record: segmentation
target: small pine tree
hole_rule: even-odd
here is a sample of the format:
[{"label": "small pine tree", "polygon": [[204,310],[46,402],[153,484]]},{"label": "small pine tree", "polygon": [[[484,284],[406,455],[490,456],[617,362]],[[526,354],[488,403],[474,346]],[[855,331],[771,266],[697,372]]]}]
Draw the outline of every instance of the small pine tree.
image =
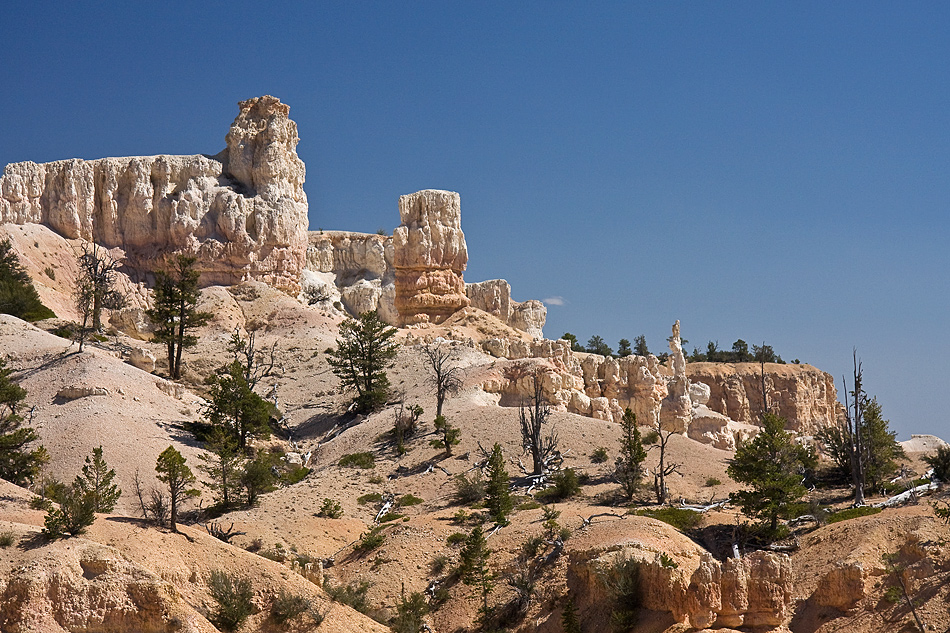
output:
[{"label": "small pine tree", "polygon": [[233,505],[238,498],[238,492],[241,487],[242,464],[245,460],[244,453],[240,450],[237,440],[232,433],[220,427],[215,427],[210,433],[205,447],[209,453],[199,456],[203,463],[198,467],[210,477],[209,487],[214,492],[221,509],[226,509]]},{"label": "small pine tree", "polygon": [[377,410],[385,403],[389,395],[390,385],[386,372],[387,368],[391,367],[398,353],[399,346],[393,339],[398,330],[387,325],[374,310],[362,314],[356,319],[349,319],[340,325],[340,336],[337,340],[337,349],[327,351],[328,361],[334,374],[338,377],[345,388],[356,392],[353,402],[356,413],[367,413]]},{"label": "small pine tree", "polygon": [[489,478],[486,487],[486,503],[491,519],[501,526],[508,523],[507,516],[513,508],[513,503],[509,492],[510,482],[509,473],[505,470],[501,444],[495,443],[490,457],[488,461],[488,470]]},{"label": "small pine tree", "polygon": [[272,469],[273,465],[266,454],[261,452],[256,458],[247,463],[241,476],[241,482],[245,489],[247,505],[252,506],[256,504],[260,495],[274,489],[276,478]]},{"label": "small pine tree", "polygon": [[39,436],[32,427],[22,426],[24,420],[19,411],[28,392],[10,379],[12,370],[6,367],[6,361],[0,357],[0,477],[17,485],[25,484],[37,476],[41,467],[50,459],[42,445],[32,449],[28,447],[39,440]]},{"label": "small pine tree", "polygon": [[563,608],[561,619],[563,633],[582,633],[582,631],[579,619],[578,610],[574,602],[573,597],[569,596]]},{"label": "small pine tree", "polygon": [[620,456],[616,459],[615,470],[615,476],[619,482],[626,498],[632,499],[640,485],[644,473],[642,465],[646,457],[646,452],[643,446],[641,436],[636,421],[636,416],[630,408],[626,408],[621,421],[621,439]]},{"label": "small pine tree", "polygon": [[428,613],[429,607],[425,595],[420,592],[412,592],[407,596],[403,586],[400,601],[396,606],[396,614],[389,622],[390,628],[396,633],[422,633],[424,622],[423,617]]},{"label": "small pine tree", "polygon": [[273,405],[254,392],[247,381],[245,373],[246,368],[238,361],[233,361],[219,374],[210,379],[209,405],[203,413],[211,423],[224,429],[232,435],[239,449],[245,450],[249,438],[259,437],[266,438],[270,436],[270,418],[274,409]]},{"label": "small pine tree", "polygon": [[190,332],[208,322],[213,315],[198,310],[200,272],[194,269],[197,259],[193,257],[179,255],[173,261],[169,271],[156,271],[155,276],[155,286],[153,290],[154,306],[146,311],[146,315],[155,326],[154,339],[166,344],[168,354],[169,374],[172,379],[181,379],[181,357],[183,348],[192,347],[197,344],[197,338]]},{"label": "small pine tree", "polygon": [[789,433],[784,430],[785,419],[770,413],[763,414],[761,429],[754,439],[741,445],[737,450],[727,469],[729,476],[738,483],[750,485],[751,489],[732,493],[729,500],[740,506],[744,514],[762,520],[769,536],[778,534],[778,519],[786,513],[789,505],[801,499],[807,491],[802,484],[802,474],[805,469],[814,467],[817,460],[813,452],[807,448],[796,444]]},{"label": "small pine tree", "polygon": [[28,321],[35,321],[50,318],[55,318],[55,314],[47,307],[43,305],[29,275],[20,262],[8,237],[0,241],[0,313],[7,314]]},{"label": "small pine tree", "polygon": [[186,499],[200,495],[200,491],[189,487],[197,480],[187,465],[186,459],[171,445],[159,455],[156,464],[157,478],[169,487],[170,511],[169,525],[172,532],[177,532],[177,526],[178,506]]},{"label": "small pine tree", "polygon": [[437,416],[434,422],[435,428],[440,437],[437,439],[430,440],[430,445],[434,448],[442,448],[448,456],[452,454],[452,446],[459,444],[460,429],[451,425],[451,423],[443,416]]},{"label": "small pine tree", "polygon": [[74,536],[84,533],[86,528],[95,522],[95,501],[93,493],[81,490],[79,486],[75,484],[62,490],[55,496],[55,501],[59,504],[58,508],[51,505],[48,509],[44,522],[43,534],[53,540],[69,535]]},{"label": "small pine tree", "polygon": [[115,470],[109,468],[103,457],[103,446],[94,448],[92,458],[87,456],[81,474],[77,476],[74,484],[81,493],[92,495],[94,512],[112,512],[121,494],[121,490],[114,482],[116,474]]},{"label": "small pine tree", "polygon": [[635,338],[634,343],[634,347],[633,351],[635,355],[642,356],[646,356],[650,353],[648,349],[647,343],[644,335],[640,335]]},{"label": "small pine tree", "polygon": [[481,525],[476,525],[466,540],[460,555],[459,573],[466,585],[477,587],[481,593],[482,601],[480,612],[482,621],[486,620],[490,614],[488,603],[488,597],[494,587],[495,576],[489,567],[488,563],[492,550],[488,549]]},{"label": "small pine tree", "polygon": [[625,357],[630,356],[633,352],[631,348],[630,341],[624,338],[619,340],[618,347],[618,357]]},{"label": "small pine tree", "polygon": [[923,457],[924,461],[933,469],[933,476],[942,483],[950,483],[950,447],[944,446],[940,446],[935,454]]}]

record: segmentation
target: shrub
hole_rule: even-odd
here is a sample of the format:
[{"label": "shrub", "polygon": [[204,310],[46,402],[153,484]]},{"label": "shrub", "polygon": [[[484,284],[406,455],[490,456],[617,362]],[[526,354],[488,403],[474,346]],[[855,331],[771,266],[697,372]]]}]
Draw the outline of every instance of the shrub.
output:
[{"label": "shrub", "polygon": [[336,519],[343,516],[343,511],[340,503],[329,498],[325,498],[317,516]]},{"label": "shrub", "polygon": [[354,581],[346,585],[342,585],[334,586],[330,584],[328,579],[325,577],[323,587],[326,593],[335,601],[350,607],[364,614],[369,611],[369,605],[367,601],[368,590],[372,586],[370,582],[364,581]]},{"label": "shrub", "polygon": [[453,546],[461,544],[465,542],[468,537],[468,535],[462,532],[456,532],[451,534],[447,537],[446,541],[448,545]]},{"label": "shrub", "polygon": [[363,495],[357,498],[357,502],[362,505],[372,503],[376,503],[382,501],[382,496],[379,492],[374,492]]},{"label": "shrub", "polygon": [[412,592],[407,596],[404,591],[396,608],[397,614],[390,620],[389,624],[392,630],[396,633],[417,633],[422,630],[423,620],[423,616],[428,613],[429,609],[425,595],[420,592]]},{"label": "shrub", "polygon": [[471,477],[467,477],[463,474],[456,475],[454,479],[456,490],[454,499],[457,503],[464,504],[470,504],[480,501],[485,497],[486,491],[486,485],[479,471],[476,471]]},{"label": "shrub", "polygon": [[590,458],[591,462],[595,464],[599,464],[604,463],[608,461],[609,457],[606,447],[599,447],[591,454]]},{"label": "shrub", "polygon": [[382,533],[382,526],[377,526],[367,532],[361,539],[356,548],[357,551],[364,554],[379,548],[385,542],[385,534]]},{"label": "shrub", "polygon": [[0,548],[7,548],[13,545],[17,540],[16,535],[12,532],[3,532],[0,536]]},{"label": "shrub", "polygon": [[544,542],[543,537],[539,536],[530,537],[523,542],[520,549],[520,555],[523,560],[528,560],[534,558],[539,552]]},{"label": "shrub", "polygon": [[851,519],[876,514],[881,512],[883,508],[878,508],[871,506],[860,506],[839,511],[828,516],[827,521],[829,524]]},{"label": "shrub", "polygon": [[449,557],[443,554],[436,554],[430,562],[430,572],[436,575],[441,574],[446,568],[450,560]]},{"label": "shrub", "polygon": [[271,610],[271,617],[277,624],[282,625],[293,619],[298,617],[306,611],[310,609],[311,603],[309,599],[304,596],[291,594],[281,588],[279,594],[272,605]]},{"label": "shrub", "polygon": [[396,504],[400,507],[407,507],[415,505],[422,504],[424,500],[411,494],[406,494],[399,498]]},{"label": "shrub", "polygon": [[294,466],[288,470],[280,473],[279,480],[283,485],[291,485],[301,482],[309,473],[311,469],[301,466]]},{"label": "shrub", "polygon": [[940,446],[935,455],[923,457],[924,461],[934,469],[934,477],[943,483],[950,483],[950,447],[944,446]]},{"label": "shrub", "polygon": [[235,576],[217,570],[212,572],[209,581],[209,590],[218,607],[211,620],[216,627],[229,631],[234,631],[242,624],[253,611],[252,601],[253,593],[249,579]]},{"label": "shrub", "polygon": [[710,477],[706,479],[704,486],[709,487],[713,487],[718,486],[722,484],[721,480],[715,477]]},{"label": "shrub", "polygon": [[701,513],[688,509],[669,507],[662,507],[662,508],[642,510],[635,512],[636,515],[649,517],[666,523],[681,531],[685,532],[696,528],[701,522],[703,517]]},{"label": "shrub", "polygon": [[375,458],[373,454],[369,452],[360,452],[345,455],[339,459],[339,466],[356,468],[369,469],[375,467]]},{"label": "shrub", "polygon": [[678,568],[678,564],[666,553],[660,553],[660,562],[661,566],[665,568],[674,569]]},{"label": "shrub", "polygon": [[572,468],[567,468],[553,475],[552,478],[553,486],[537,493],[536,498],[544,502],[559,501],[574,496],[580,492],[580,483],[576,474]]},{"label": "shrub", "polygon": [[393,521],[404,518],[405,515],[394,512],[389,512],[379,518],[379,522],[384,523]]},{"label": "shrub", "polygon": [[69,535],[74,536],[84,533],[86,528],[95,522],[95,500],[92,494],[83,492],[75,485],[68,488],[56,499],[59,504],[59,508],[49,506],[44,522],[43,534],[53,540]]},{"label": "shrub", "polygon": [[627,631],[633,628],[637,622],[642,601],[639,564],[635,560],[624,557],[616,561],[612,566],[602,573],[601,578],[611,598],[611,622],[616,631]]}]

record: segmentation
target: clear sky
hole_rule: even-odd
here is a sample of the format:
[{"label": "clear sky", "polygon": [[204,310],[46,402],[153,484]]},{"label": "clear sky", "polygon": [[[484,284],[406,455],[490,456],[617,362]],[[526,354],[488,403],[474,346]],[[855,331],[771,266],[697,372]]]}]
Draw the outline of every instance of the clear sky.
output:
[{"label": "clear sky", "polygon": [[43,2],[0,4],[0,163],[127,155],[217,153],[241,99],[271,93],[290,105],[302,139],[297,151],[306,164],[311,227],[373,232],[398,226],[397,196],[428,187],[459,191],[470,258],[467,281],[507,278],[517,299],[548,299],[547,337],[571,331],[583,342],[596,333],[612,344],[644,333],[652,351],[663,351],[673,321],[680,318],[688,349],[713,340],[728,349],[736,339],[769,343],[787,360],[799,358],[835,375],[839,389],[855,346],[864,363],[866,385],[904,440],[912,431],[950,436],[944,399],[950,379],[950,344],[946,330],[950,181],[950,6],[945,3],[593,2]]}]

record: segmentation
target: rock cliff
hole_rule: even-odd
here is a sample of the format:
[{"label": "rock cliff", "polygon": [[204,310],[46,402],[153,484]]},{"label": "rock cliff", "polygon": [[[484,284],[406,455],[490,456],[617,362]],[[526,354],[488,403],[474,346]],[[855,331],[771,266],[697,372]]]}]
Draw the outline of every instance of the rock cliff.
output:
[{"label": "rock cliff", "polygon": [[417,323],[439,323],[458,310],[468,306],[470,302],[466,295],[463,275],[468,259],[467,247],[460,225],[460,197],[458,193],[438,190],[425,190],[399,197],[401,224],[394,232],[395,305],[401,325]]},{"label": "rock cliff", "polygon": [[0,223],[44,224],[68,239],[81,238],[124,251],[126,269],[136,277],[164,266],[165,258],[178,253],[197,257],[203,285],[236,283],[251,278],[296,293],[307,250],[307,200],[303,188],[305,169],[295,150],[298,140],[296,124],[288,118],[290,108],[274,97],[265,96],[241,102],[239,113],[226,136],[227,147],[217,155],[127,157],[90,160],[71,159],[42,164],[24,162],[7,165],[0,180]]},{"label": "rock cliff", "polygon": [[543,339],[543,328],[546,318],[546,308],[542,302],[537,300],[530,300],[523,302],[518,302],[511,299],[511,288],[507,281],[502,279],[466,284],[465,291],[473,307],[480,309],[499,318],[504,323],[514,328],[525,332],[537,339]]},{"label": "rock cliff", "polygon": [[[835,423],[838,409],[837,395],[832,376],[809,365],[766,363],[765,368],[765,385],[770,409],[788,420],[788,429],[811,436],[821,428]],[[704,383],[710,387],[710,396],[706,404],[710,409],[741,423],[756,423],[763,410],[761,366],[755,363],[722,364],[718,363],[689,363],[685,369],[690,381]]]}]

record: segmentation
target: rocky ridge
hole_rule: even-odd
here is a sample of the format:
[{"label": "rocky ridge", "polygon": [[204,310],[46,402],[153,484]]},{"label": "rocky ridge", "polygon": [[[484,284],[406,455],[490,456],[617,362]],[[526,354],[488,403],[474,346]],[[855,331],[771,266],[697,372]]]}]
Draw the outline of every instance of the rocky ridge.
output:
[{"label": "rocky ridge", "polygon": [[295,150],[298,141],[297,126],[289,117],[289,107],[274,97],[266,96],[240,102],[240,111],[226,136],[227,147],[217,155],[127,157],[90,160],[71,159],[42,164],[27,162],[8,164],[0,181],[0,223],[45,225],[68,239],[82,239],[124,251],[125,270],[140,280],[152,271],[163,267],[168,257],[178,254],[195,256],[203,285],[230,284],[251,278],[262,281],[296,293],[306,254],[307,199],[303,189],[305,169]]}]

